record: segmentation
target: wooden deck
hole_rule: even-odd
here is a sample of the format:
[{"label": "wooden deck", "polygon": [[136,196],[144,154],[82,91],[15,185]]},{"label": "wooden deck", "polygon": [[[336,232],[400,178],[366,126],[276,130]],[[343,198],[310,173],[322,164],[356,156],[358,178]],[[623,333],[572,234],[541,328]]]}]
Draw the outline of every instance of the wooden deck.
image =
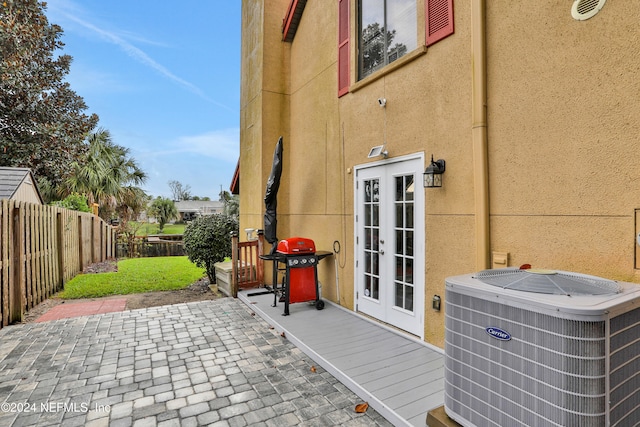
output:
[{"label": "wooden deck", "polygon": [[410,336],[402,334],[327,301],[324,310],[319,311],[307,303],[290,304],[290,316],[283,316],[284,303],[278,303],[277,307],[272,307],[274,294],[259,294],[265,289],[249,289],[238,293],[238,297],[279,332],[285,332],[286,338],[339,380],[393,424],[397,426],[426,426],[427,411],[444,404],[444,398],[444,356],[442,350],[430,346]]}]

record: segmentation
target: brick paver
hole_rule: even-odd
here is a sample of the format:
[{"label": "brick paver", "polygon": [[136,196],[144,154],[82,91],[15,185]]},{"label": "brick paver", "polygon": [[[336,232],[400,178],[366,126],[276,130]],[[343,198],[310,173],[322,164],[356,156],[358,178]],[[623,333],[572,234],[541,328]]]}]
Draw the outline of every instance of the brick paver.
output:
[{"label": "brick paver", "polygon": [[30,324],[9,326],[0,330],[0,426],[156,426],[293,426],[297,425],[320,426],[344,425],[361,426],[386,426],[391,425],[371,408],[363,415],[353,411],[360,399],[319,366],[312,370],[313,362],[297,348],[275,332],[238,300],[224,298],[217,300],[87,316]]},{"label": "brick paver", "polygon": [[85,316],[97,314],[116,312],[125,310],[126,304],[126,298],[104,298],[93,301],[78,303],[70,302],[58,305],[50,309],[43,315],[36,319],[36,322],[42,322],[74,317]]}]

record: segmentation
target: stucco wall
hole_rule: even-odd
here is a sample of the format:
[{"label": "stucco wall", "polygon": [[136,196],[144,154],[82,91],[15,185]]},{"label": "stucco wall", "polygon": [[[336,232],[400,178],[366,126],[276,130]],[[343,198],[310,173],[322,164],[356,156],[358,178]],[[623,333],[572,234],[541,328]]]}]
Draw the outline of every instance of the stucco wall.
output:
[{"label": "stucco wall", "polygon": [[[455,34],[428,48],[422,47],[364,80],[356,83],[356,1],[351,2],[351,89],[347,95],[337,98],[337,3],[308,2],[292,43],[282,43],[280,27],[290,1],[243,1],[243,10],[267,8],[258,22],[243,25],[243,63],[243,86],[241,146],[241,227],[262,227],[264,185],[271,166],[273,147],[279,135],[284,135],[284,171],[278,199],[278,237],[298,235],[314,239],[319,250],[332,250],[334,241],[339,242],[338,271],[341,305],[354,309],[354,167],[381,159],[366,159],[371,146],[385,144],[391,158],[416,153],[447,160],[443,188],[425,190],[425,340],[442,347],[444,313],[431,310],[432,295],[444,296],[445,277],[476,271],[475,218],[472,136],[472,79],[471,0],[454,1]],[[640,10],[639,2],[607,2],[601,13],[582,23],[570,17],[571,2],[494,0],[487,2],[487,121],[491,250],[509,252],[511,267],[529,263],[541,268],[567,269],[616,279],[639,280],[635,264],[635,209],[640,209],[640,153],[636,141],[640,132],[639,36],[636,26]],[[337,302],[334,261],[330,257],[319,267],[324,297]],[[424,19],[424,2],[417,2],[420,23]],[[386,97],[387,108],[380,108],[376,99]],[[424,42],[424,25],[419,25],[419,38]]]},{"label": "stucco wall", "polygon": [[490,1],[487,9],[488,79],[488,133],[490,152],[491,224],[493,249],[510,252],[513,266],[526,263],[545,268],[567,269],[623,280],[637,279],[634,263],[634,211],[640,204],[640,151],[637,147],[640,130],[640,88],[639,71],[640,35],[634,18],[640,15],[640,2],[608,2],[597,15],[587,21],[576,21],[570,15],[570,3],[549,1],[537,2],[535,9],[521,2]]},{"label": "stucco wall", "polygon": [[[240,229],[249,228],[263,228],[264,199],[265,185],[271,169],[274,148],[279,137],[283,136],[285,140],[285,161],[287,156],[286,147],[288,136],[288,111],[287,80],[282,77],[289,74],[287,47],[279,42],[280,26],[282,17],[288,6],[288,0],[270,0],[266,9],[263,0],[248,0],[242,2],[242,28],[240,137],[241,141],[240,154]],[[285,185],[278,194],[279,206],[286,206],[288,190]]]}]

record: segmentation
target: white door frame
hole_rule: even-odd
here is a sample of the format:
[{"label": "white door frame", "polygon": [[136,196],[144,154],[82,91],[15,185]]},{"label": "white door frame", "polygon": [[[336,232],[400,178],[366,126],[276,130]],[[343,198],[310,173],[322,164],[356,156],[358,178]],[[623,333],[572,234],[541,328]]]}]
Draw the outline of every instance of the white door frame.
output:
[{"label": "white door frame", "polygon": [[[354,183],[354,307],[356,312],[360,311],[399,328],[407,331],[424,339],[425,281],[425,196],[422,184],[422,174],[424,167],[424,152],[354,166]],[[360,251],[364,251],[363,243],[359,237],[364,231],[364,223],[360,222],[363,217],[364,201],[358,185],[360,178],[369,179],[369,176],[362,177],[365,172],[377,172],[391,179],[395,176],[401,176],[414,171],[414,216],[413,275],[414,294],[413,298],[414,308],[413,313],[401,310],[393,305],[394,276],[392,276],[395,249],[394,214],[394,206],[380,206],[380,215],[381,221],[386,221],[381,230],[387,243],[380,246],[386,253],[386,258],[380,262],[380,273],[386,280],[385,286],[381,286],[381,298],[379,310],[372,305],[370,299],[364,300],[363,290],[364,258]],[[393,166],[404,162],[408,168],[405,172],[393,173]],[[381,198],[391,194],[392,188],[382,189]],[[407,319],[409,323],[397,323],[398,315]],[[370,312],[369,314],[358,305],[363,302]]]}]

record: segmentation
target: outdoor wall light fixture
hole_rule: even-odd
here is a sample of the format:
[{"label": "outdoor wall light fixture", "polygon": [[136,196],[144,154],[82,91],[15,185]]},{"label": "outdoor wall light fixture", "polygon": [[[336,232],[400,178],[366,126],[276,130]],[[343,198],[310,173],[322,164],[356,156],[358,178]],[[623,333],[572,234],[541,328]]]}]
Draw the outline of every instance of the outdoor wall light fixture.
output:
[{"label": "outdoor wall light fixture", "polygon": [[432,308],[437,311],[440,311],[441,307],[441,297],[438,295],[434,295],[432,301]]},{"label": "outdoor wall light fixture", "polygon": [[368,158],[373,158],[381,156],[385,159],[388,157],[388,153],[386,149],[385,150],[385,145],[378,145],[380,146],[375,146],[371,148],[369,154],[368,153]]},{"label": "outdoor wall light fixture", "polygon": [[429,163],[423,175],[423,180],[424,188],[437,188],[442,187],[442,175],[445,171],[445,160],[441,159],[434,161],[432,154],[430,165]]}]

